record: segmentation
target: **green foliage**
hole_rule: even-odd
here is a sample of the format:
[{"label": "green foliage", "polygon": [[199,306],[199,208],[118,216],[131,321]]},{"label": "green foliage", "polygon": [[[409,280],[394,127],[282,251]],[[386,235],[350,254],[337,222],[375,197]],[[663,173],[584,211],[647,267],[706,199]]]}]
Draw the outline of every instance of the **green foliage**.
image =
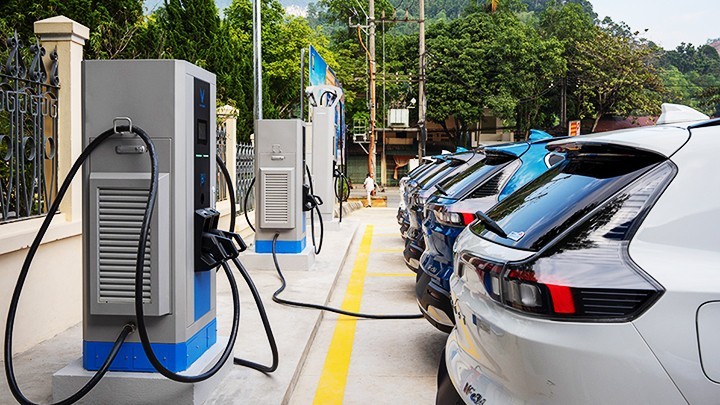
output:
[{"label": "green foliage", "polygon": [[85,58],[90,59],[124,58],[129,56],[128,48],[133,41],[135,35],[141,26],[143,13],[142,0],[15,0],[0,2],[0,32],[4,35],[8,35],[15,29],[24,43],[34,42],[33,25],[35,21],[59,15],[63,15],[76,21],[90,28],[90,38],[85,48]]},{"label": "green foliage", "polygon": [[594,40],[578,44],[578,50],[581,56],[578,61],[577,95],[580,102],[580,117],[591,116],[595,118],[595,125],[604,114],[613,114],[621,116],[659,114],[662,90],[661,80],[652,64],[655,50],[636,38],[634,34],[627,36],[617,35],[616,26],[606,25],[595,30]]},{"label": "green foliage", "polygon": [[519,124],[522,128],[527,129],[536,122],[542,102],[541,95],[565,70],[561,43],[554,38],[544,39],[531,27],[520,22],[513,13],[500,10],[492,14],[480,12],[446,23],[441,22],[431,27],[428,44],[432,57],[428,73],[428,119],[442,124],[448,119],[454,119],[456,131],[454,135],[460,144],[464,144],[470,125],[481,120],[486,108],[490,109],[496,116]]}]

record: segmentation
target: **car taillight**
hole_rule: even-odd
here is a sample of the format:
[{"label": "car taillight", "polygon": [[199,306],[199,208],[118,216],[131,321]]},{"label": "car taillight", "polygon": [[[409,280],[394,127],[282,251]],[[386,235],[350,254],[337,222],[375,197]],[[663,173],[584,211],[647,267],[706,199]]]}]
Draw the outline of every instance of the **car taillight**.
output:
[{"label": "car taillight", "polygon": [[442,224],[446,225],[455,226],[461,226],[463,227],[468,225],[476,219],[474,214],[469,213],[451,212],[440,210],[433,210],[434,214],[437,221]]},{"label": "car taillight", "polygon": [[632,320],[643,312],[663,294],[663,288],[632,261],[627,253],[628,242],[651,206],[676,172],[675,166],[667,162],[658,166],[627,187],[585,218],[565,235],[526,261],[515,263],[499,263],[476,256],[469,252],[461,252],[458,263],[466,274],[468,265],[475,270],[487,295],[495,301],[520,312],[562,320],[580,321],[621,322]]}]

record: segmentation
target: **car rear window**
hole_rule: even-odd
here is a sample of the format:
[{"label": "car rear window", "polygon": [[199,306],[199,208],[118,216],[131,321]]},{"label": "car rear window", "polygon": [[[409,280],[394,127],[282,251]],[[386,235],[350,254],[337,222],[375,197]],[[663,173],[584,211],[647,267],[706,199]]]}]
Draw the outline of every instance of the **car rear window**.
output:
[{"label": "car rear window", "polygon": [[492,208],[487,213],[507,234],[509,238],[504,238],[487,230],[483,223],[477,222],[469,227],[474,233],[484,238],[509,247],[526,250],[538,251],[588,213],[662,160],[662,158],[651,153],[638,151],[630,152],[621,147],[614,147],[601,153],[576,151],[568,155],[567,159],[526,185]]},{"label": "car rear window", "polygon": [[[446,182],[442,184],[443,190],[447,192],[447,197],[452,198],[461,198],[471,191],[484,179],[491,173],[497,170],[500,165],[489,165],[483,160],[476,163],[467,169],[452,177]],[[445,194],[438,191],[434,194],[440,196],[445,196]]]}]

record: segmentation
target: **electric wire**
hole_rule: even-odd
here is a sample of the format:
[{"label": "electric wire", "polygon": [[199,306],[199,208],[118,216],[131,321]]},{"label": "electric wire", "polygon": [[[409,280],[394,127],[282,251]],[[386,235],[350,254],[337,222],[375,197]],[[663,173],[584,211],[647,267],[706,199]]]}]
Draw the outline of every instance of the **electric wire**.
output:
[{"label": "electric wire", "polygon": [[[279,354],[276,341],[261,297],[252,279],[246,269],[237,258],[233,258],[232,260],[249,288],[257,307],[272,353],[272,364],[267,366],[254,362],[236,357],[233,360],[234,364],[250,368],[265,373],[272,373],[277,369],[279,362]],[[225,178],[229,193],[233,195],[235,191],[231,177],[222,159],[218,155],[218,165],[220,165],[222,173]],[[235,221],[233,220],[237,215],[235,204],[231,204],[231,211],[230,232],[235,232]],[[253,177],[253,184],[255,180]]]},{"label": "electric wire", "polygon": [[357,313],[322,305],[288,300],[278,297],[285,289],[287,284],[279,265],[276,250],[276,243],[280,233],[276,233],[273,238],[272,245],[272,251],[273,261],[278,275],[281,281],[281,286],[274,292],[272,297],[274,302],[284,305],[321,310],[353,317],[380,320],[391,320],[418,319],[424,318],[422,314],[394,315],[384,315]]},{"label": "electric wire", "polygon": [[[47,231],[53,218],[59,211],[59,206],[76,174],[93,151],[117,132],[112,128],[102,133],[87,146],[73,164],[57,193],[39,230],[30,246],[17,280],[9,306],[5,332],[4,353],[4,365],[6,376],[11,393],[20,404],[27,405],[35,404],[24,396],[16,380],[12,356],[13,352],[12,348],[14,324],[20,297],[31,265],[43,238]],[[95,387],[105,375],[127,336],[135,330],[135,326],[127,323],[123,328],[115,342],[110,353],[101,367],[81,389],[66,399],[55,403],[59,405],[65,405],[77,402]],[[117,128],[121,131],[128,126]],[[140,260],[142,257],[138,259],[138,264],[143,264]]]},{"label": "electric wire", "polygon": [[[227,345],[219,359],[208,371],[194,376],[189,376],[173,372],[165,367],[156,356],[152,348],[144,318],[143,287],[144,260],[147,240],[155,204],[157,198],[159,167],[155,147],[148,134],[140,127],[134,126],[128,130],[137,135],[144,141],[148,148],[151,166],[150,189],[143,217],[136,261],[134,296],[136,317],[138,332],[144,352],[149,361],[158,372],[167,378],[182,383],[195,383],[204,381],[216,374],[224,365],[232,352],[237,335],[240,315],[240,305],[238,288],[230,267],[225,262],[221,263],[229,282],[233,299],[233,319],[231,331]],[[127,126],[119,131],[128,132]]]}]

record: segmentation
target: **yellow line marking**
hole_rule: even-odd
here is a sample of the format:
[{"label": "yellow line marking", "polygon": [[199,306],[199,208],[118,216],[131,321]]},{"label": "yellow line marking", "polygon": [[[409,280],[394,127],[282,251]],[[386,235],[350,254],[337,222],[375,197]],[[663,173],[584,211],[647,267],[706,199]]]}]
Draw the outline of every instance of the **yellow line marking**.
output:
[{"label": "yellow line marking", "polygon": [[368,272],[366,275],[369,277],[416,277],[416,273],[394,273]]},{"label": "yellow line marking", "polygon": [[[357,323],[357,318],[340,315],[338,318],[315,395],[313,404],[321,405],[342,404],[345,390]],[[355,260],[341,308],[346,311],[359,312],[369,256],[370,255],[373,233],[373,225],[367,225]]]},{"label": "yellow line marking", "polygon": [[379,249],[373,249],[372,252],[375,253],[401,253],[405,250],[401,248],[389,248],[385,249],[381,248]]}]

